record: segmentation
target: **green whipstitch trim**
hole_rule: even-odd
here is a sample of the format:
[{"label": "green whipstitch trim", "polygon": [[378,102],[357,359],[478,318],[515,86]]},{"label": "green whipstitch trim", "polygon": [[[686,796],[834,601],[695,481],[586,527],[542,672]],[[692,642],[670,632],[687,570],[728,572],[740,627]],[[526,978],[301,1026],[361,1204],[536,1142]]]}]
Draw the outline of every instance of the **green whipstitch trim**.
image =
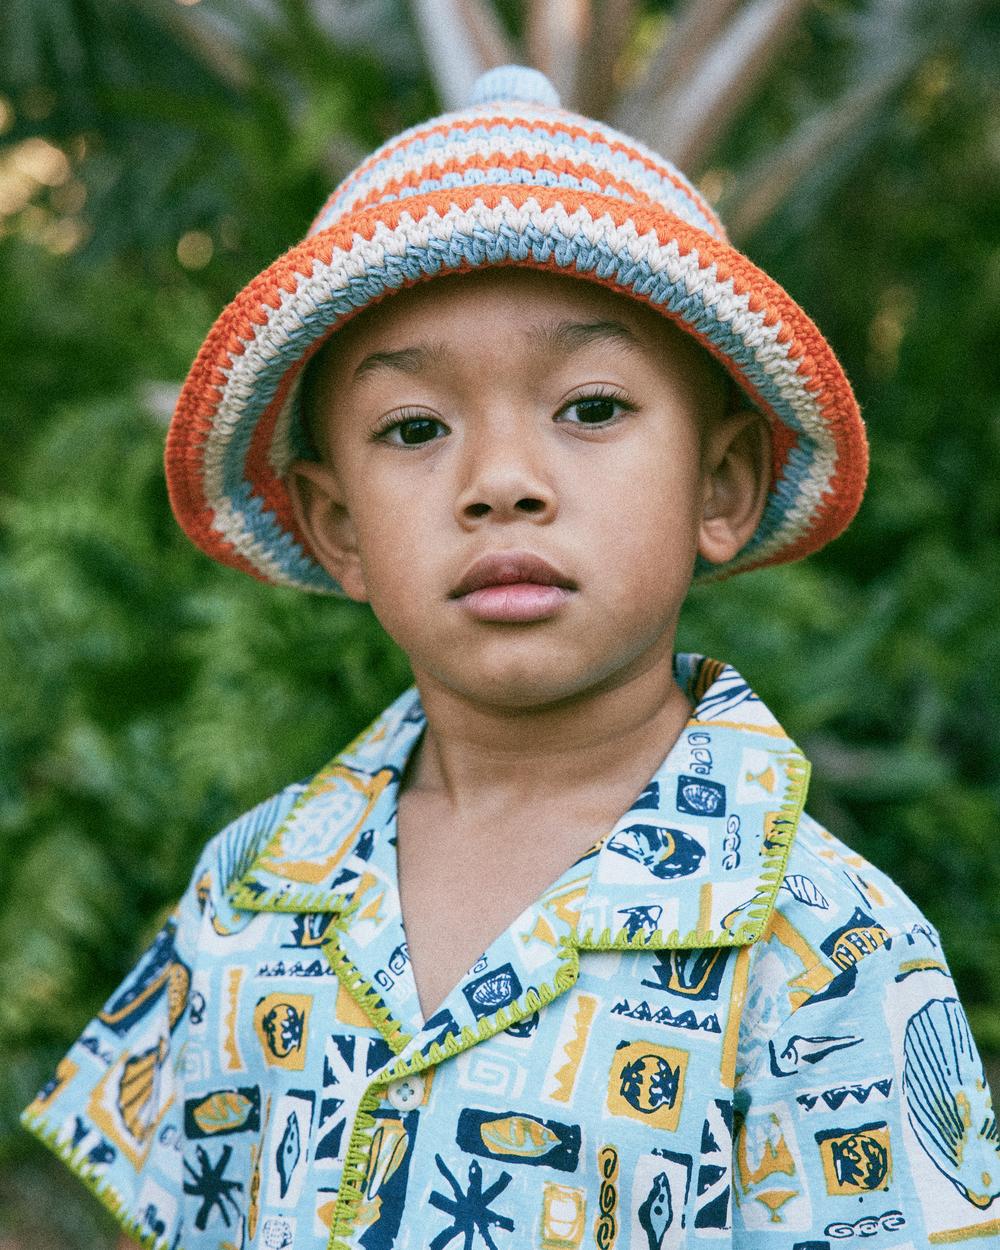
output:
[{"label": "green whipstitch trim", "polygon": [[812,765],[801,751],[797,750],[781,759],[790,783],[772,826],[769,840],[764,844],[761,878],[765,886],[756,899],[749,918],[740,928],[738,935],[743,943],[749,944],[760,938],[772,912],[778,891],[784,878],[787,862],[805,803]]},{"label": "green whipstitch trim", "polygon": [[412,1039],[412,1035],[404,1031],[402,1025],[391,1014],[377,989],[367,980],[345,952],[337,934],[346,931],[348,918],[357,910],[361,903],[360,897],[337,914],[332,924],[332,934],[320,947],[341,983],[364,1014],[377,1028],[395,1053],[400,1053]]},{"label": "green whipstitch trim", "polygon": [[[80,1179],[88,1189],[114,1217],[126,1235],[138,1242],[147,1250],[167,1250],[169,1243],[155,1234],[143,1230],[140,1222],[129,1217],[119,1197],[109,1184],[103,1184],[93,1170],[94,1165],[89,1166],[78,1158],[71,1146],[58,1140],[56,1132],[47,1130],[41,1117],[34,1117],[26,1110],[19,1116],[23,1127],[50,1149],[70,1171]],[[180,1246],[173,1250],[183,1250]]]},{"label": "green whipstitch trim", "polygon": [[367,1089],[360,1102],[352,1130],[333,1215],[328,1250],[351,1250],[348,1241],[353,1231],[363,1194],[371,1146],[372,1131],[376,1123],[375,1117],[371,1114],[381,1101],[382,1091],[378,1084]]},{"label": "green whipstitch trim", "polygon": [[229,897],[233,906],[239,910],[297,913],[305,912],[324,913],[331,913],[339,910],[339,904],[331,903],[329,899],[330,890],[320,891],[306,891],[281,893],[271,890],[258,893],[241,881],[239,888],[230,890]]}]

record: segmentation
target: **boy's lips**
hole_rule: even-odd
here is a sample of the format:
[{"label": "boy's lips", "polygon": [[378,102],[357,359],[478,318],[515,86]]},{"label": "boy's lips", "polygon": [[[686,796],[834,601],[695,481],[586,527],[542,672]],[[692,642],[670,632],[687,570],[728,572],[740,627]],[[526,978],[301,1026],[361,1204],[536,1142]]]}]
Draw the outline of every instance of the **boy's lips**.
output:
[{"label": "boy's lips", "polygon": [[450,593],[450,597],[457,598],[484,588],[522,584],[559,587],[568,590],[575,590],[577,585],[541,557],[529,552],[508,551],[492,553],[478,558],[466,571],[457,585]]},{"label": "boy's lips", "polygon": [[479,558],[470,566],[449,596],[461,600],[463,607],[479,620],[502,622],[524,622],[542,619],[556,611],[577,588],[576,584],[540,556],[526,552],[491,553]]}]

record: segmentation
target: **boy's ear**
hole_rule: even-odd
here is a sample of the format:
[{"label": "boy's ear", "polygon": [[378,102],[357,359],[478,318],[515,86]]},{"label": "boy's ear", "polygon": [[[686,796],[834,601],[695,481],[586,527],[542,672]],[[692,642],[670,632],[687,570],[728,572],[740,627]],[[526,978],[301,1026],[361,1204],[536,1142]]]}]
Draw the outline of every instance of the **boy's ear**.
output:
[{"label": "boy's ear", "polygon": [[772,447],[770,426],[766,418],[755,410],[747,408],[725,415],[717,420],[706,437],[702,463],[703,473],[703,509],[699,533],[698,552],[705,560],[720,564],[732,559],[755,532],[765,507],[770,483]]},{"label": "boy's ear", "polygon": [[339,584],[347,596],[359,602],[367,602],[367,591],[354,526],[345,504],[340,484],[333,470],[325,464],[308,460],[296,460],[287,470],[286,483],[296,521],[308,540],[317,559]]}]

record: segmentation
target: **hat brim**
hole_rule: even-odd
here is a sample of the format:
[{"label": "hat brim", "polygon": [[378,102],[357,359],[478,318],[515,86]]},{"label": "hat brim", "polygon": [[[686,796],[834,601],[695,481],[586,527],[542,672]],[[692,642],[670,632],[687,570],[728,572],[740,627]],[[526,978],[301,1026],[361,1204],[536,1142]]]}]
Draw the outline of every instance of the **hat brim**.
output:
[{"label": "hat brim", "polygon": [[786,292],[738,250],[657,206],[563,188],[503,186],[450,189],[375,205],[307,238],[266,268],[223,309],[184,382],[167,440],[166,467],[171,504],[186,534],[211,557],[266,581],[322,593],[339,593],[338,585],[315,559],[295,520],[284,478],[292,461],[310,452],[297,420],[296,389],[304,364],[326,339],[358,312],[395,291],[446,273],[513,264],[578,276],[640,301],[671,319],[713,354],[772,423],[771,485],[760,524],[748,543],[726,565],[697,561],[695,579],[706,580],[803,557],[840,534],[858,510],[868,472],[867,443],[860,411],[843,371],[818,328]]}]

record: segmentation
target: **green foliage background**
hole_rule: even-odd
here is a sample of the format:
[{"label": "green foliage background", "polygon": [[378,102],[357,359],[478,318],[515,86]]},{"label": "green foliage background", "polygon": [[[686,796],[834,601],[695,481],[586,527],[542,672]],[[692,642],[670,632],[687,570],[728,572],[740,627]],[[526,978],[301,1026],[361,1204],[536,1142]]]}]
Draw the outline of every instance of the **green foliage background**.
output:
[{"label": "green foliage background", "polygon": [[[140,952],[187,881],[202,842],[228,820],[286,782],[313,772],[408,682],[405,661],[364,608],[275,590],[213,565],[187,544],[169,514],[161,468],[166,390],[180,382],[214,316],[241,285],[300,235],[340,172],[329,138],[336,131],[364,150],[437,108],[404,11],[387,0],[378,27],[347,45],[311,22],[308,4],[286,2],[272,25],[243,14],[250,73],[235,81],[181,38],[156,5],[18,0],[0,52],[0,93],[7,101],[0,161],[39,135],[67,152],[72,173],[0,218],[0,701],[0,828],[4,860],[0,981],[0,1239],[15,1245],[85,1247],[111,1244],[111,1221],[16,1125],[16,1116]],[[937,51],[845,152],[806,179],[774,220],[742,245],[810,310],[843,359],[863,406],[873,451],[867,500],[848,534],[810,561],[697,589],[686,608],[677,645],[730,660],[760,692],[814,763],[809,810],[898,881],[939,928],[980,1046],[994,1074],[999,1053],[1000,563],[1000,351],[1000,146],[996,10],[982,4],[947,51]],[[837,20],[866,6],[831,1],[819,7],[713,159],[717,174],[768,149],[809,102],[835,94],[851,60]],[[212,257],[195,269],[178,261],[178,239],[193,230],[211,239]]]}]

